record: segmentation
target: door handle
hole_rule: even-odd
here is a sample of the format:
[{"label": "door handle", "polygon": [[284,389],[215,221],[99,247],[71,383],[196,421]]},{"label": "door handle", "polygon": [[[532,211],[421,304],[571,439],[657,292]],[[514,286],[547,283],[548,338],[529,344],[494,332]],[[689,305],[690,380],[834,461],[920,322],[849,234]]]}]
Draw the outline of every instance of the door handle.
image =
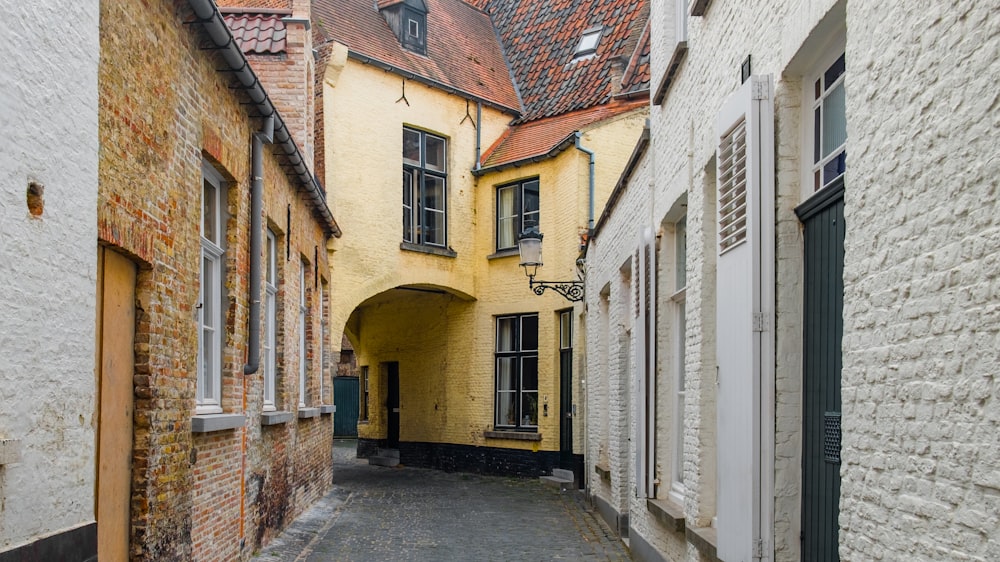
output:
[{"label": "door handle", "polygon": [[392,412],[394,413],[398,413],[400,412],[400,408],[396,407],[398,408],[392,408]]}]

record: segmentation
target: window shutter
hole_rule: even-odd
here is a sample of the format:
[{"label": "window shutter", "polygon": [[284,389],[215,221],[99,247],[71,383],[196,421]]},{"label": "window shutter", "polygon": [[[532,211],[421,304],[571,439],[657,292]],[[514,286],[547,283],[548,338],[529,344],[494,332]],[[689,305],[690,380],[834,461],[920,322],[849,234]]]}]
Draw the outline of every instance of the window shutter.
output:
[{"label": "window shutter", "polygon": [[[717,424],[718,440],[718,558],[749,561],[756,558],[770,559],[769,548],[759,548],[762,539],[769,543],[771,520],[773,441],[774,189],[773,100],[770,76],[752,76],[724,105],[717,118],[717,166],[718,242],[716,323],[718,374]],[[758,548],[762,556],[753,555]]]},{"label": "window shutter", "polygon": [[656,324],[656,293],[655,233],[647,226],[642,232],[637,253],[635,279],[637,299],[635,324],[636,342],[635,381],[637,418],[636,429],[636,495],[641,498],[655,497],[655,414]]}]

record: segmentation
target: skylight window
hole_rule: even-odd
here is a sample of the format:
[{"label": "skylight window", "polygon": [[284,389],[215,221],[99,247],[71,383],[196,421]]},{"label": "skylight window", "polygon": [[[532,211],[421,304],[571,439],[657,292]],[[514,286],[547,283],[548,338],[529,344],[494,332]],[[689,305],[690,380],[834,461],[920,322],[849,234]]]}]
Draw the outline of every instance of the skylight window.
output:
[{"label": "skylight window", "polygon": [[603,31],[603,27],[595,27],[584,31],[579,43],[574,54],[574,58],[577,59],[594,56]]}]

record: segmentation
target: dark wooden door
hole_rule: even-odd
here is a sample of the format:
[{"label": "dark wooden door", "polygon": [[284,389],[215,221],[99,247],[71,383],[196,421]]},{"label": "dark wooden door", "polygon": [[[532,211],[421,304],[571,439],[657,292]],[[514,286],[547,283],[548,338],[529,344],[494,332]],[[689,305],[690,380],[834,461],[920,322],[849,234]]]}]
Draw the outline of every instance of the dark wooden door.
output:
[{"label": "dark wooden door", "polygon": [[398,448],[399,444],[400,418],[399,370],[399,366],[398,362],[389,362],[387,365],[388,378],[387,383],[387,408],[388,412],[387,443],[387,448]]},{"label": "dark wooden door", "polygon": [[355,377],[335,377],[333,381],[334,385],[334,403],[336,407],[334,418],[334,436],[339,437],[358,437],[357,426],[359,416],[359,379]]},{"label": "dark wooden door", "polygon": [[803,423],[802,559],[819,562],[839,560],[838,549],[840,474],[840,448],[841,382],[843,319],[843,276],[845,225],[844,216],[843,179],[829,187],[796,210],[804,225],[804,292]]},{"label": "dark wooden door", "polygon": [[574,470],[573,447],[573,417],[572,406],[573,402],[572,391],[573,352],[572,345],[572,311],[560,312],[560,399],[559,403],[560,429],[560,468]]}]

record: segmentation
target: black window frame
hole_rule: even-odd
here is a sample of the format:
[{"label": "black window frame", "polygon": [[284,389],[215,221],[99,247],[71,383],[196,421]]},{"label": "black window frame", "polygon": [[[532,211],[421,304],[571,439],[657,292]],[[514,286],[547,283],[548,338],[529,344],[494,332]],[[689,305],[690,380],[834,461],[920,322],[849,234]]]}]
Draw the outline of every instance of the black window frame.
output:
[{"label": "black window frame", "polygon": [[[518,236],[531,227],[540,228],[540,181],[538,176],[497,186],[495,198],[495,246],[497,251],[516,249],[518,245]],[[514,188],[514,224],[513,239],[511,245],[501,245],[501,193],[506,189]],[[530,210],[525,209],[525,204],[528,199],[524,194],[533,183],[537,208]],[[523,216],[533,212],[536,216],[535,221],[526,228]]]},{"label": "black window frame", "polygon": [[[446,249],[448,236],[448,179],[447,175],[448,149],[448,138],[411,127],[403,127],[404,154],[402,176],[402,242],[423,246]],[[441,180],[441,209],[434,208],[429,212],[441,214],[440,241],[427,241],[426,232],[423,227],[427,222],[428,211],[424,204],[427,199],[427,179]],[[427,164],[427,138],[439,140],[443,145],[442,170],[435,170]],[[420,159],[418,164],[409,163],[405,157],[407,133],[419,134]]]},{"label": "black window frame", "polygon": [[[538,376],[538,329],[539,313],[527,313],[495,316],[495,343],[494,380],[495,384],[494,397],[494,428],[498,430],[530,432],[537,432],[539,427]],[[501,321],[514,320],[514,331],[513,338],[515,350],[500,350],[500,331]],[[514,382],[514,390],[501,390],[501,374],[500,370],[501,360],[513,359],[511,376]],[[506,420],[501,420],[501,393],[514,395],[512,423]],[[525,365],[533,365],[535,389],[525,389]],[[525,405],[529,394],[534,394],[534,423],[531,423],[531,413],[526,410]],[[534,334],[528,334],[525,328],[525,319],[534,323]],[[532,336],[534,340],[534,350],[524,346],[531,341]]]}]

